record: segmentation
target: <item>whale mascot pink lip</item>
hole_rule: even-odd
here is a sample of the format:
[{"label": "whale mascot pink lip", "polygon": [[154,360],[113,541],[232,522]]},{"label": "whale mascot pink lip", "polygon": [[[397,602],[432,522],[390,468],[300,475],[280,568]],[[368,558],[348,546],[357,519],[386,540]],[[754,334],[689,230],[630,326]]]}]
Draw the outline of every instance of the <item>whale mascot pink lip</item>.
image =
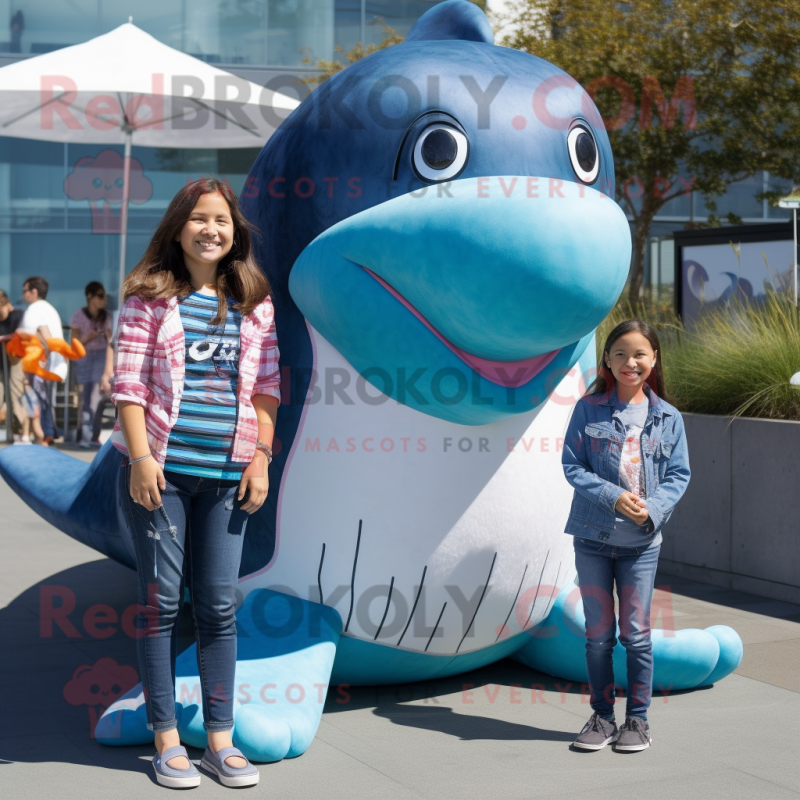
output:
[{"label": "whale mascot pink lip", "polygon": [[[613,157],[597,111],[580,87],[556,67],[530,55],[496,46],[485,15],[467,0],[447,0],[425,13],[402,44],[371,55],[326,81],[293,112],[261,152],[241,193],[244,211],[263,233],[258,255],[274,289],[284,393],[276,432],[282,446],[271,466],[269,502],[249,520],[241,571],[234,741],[251,759],[269,761],[302,754],[314,739],[328,686],[416,681],[464,672],[509,656],[554,675],[585,682],[583,619],[574,579],[571,538],[563,533],[571,495],[560,465],[560,438],[594,363],[594,330],[612,308],[626,280],[630,254],[629,224],[613,199]],[[129,534],[117,516],[119,454],[108,445],[89,466],[57,453],[10,447],[0,455],[1,474],[34,509],[63,531],[126,565],[135,566]],[[655,683],[680,688],[708,685],[733,671],[741,656],[741,641],[730,628],[654,633]],[[111,704],[94,735],[107,744],[148,742],[141,686]],[[204,746],[194,647],[178,656],[176,693],[183,741]],[[624,653],[620,653],[619,682],[624,685]]]}]

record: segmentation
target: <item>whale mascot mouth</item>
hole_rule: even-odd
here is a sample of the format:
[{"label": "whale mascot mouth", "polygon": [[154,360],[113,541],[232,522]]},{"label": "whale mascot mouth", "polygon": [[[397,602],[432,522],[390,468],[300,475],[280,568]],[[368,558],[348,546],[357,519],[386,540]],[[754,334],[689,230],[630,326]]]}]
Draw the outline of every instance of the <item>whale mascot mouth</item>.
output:
[{"label": "whale mascot mouth", "polygon": [[[630,255],[629,223],[615,202],[594,187],[548,176],[483,176],[461,178],[407,193],[360,212],[330,227],[303,250],[293,267],[289,284],[291,294],[310,323],[373,385],[400,402],[447,421],[481,425],[538,406],[583,353],[598,323],[609,313],[624,284]],[[434,130],[449,133],[441,123]]]}]

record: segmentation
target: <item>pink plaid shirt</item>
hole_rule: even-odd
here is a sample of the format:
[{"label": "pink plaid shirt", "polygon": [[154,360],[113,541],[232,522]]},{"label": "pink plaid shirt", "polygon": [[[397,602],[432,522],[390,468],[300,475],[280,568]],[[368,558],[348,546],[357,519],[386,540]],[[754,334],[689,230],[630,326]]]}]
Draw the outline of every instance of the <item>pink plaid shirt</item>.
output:
[{"label": "pink plaid shirt", "polygon": [[[125,302],[120,313],[117,330],[113,402],[128,401],[144,406],[147,435],[152,454],[160,465],[164,466],[169,435],[178,417],[185,372],[185,344],[177,297],[148,301],[133,296]],[[251,398],[259,394],[272,396],[280,400],[279,353],[271,299],[267,298],[249,314],[242,316],[240,330],[240,354],[237,395],[238,414],[233,446],[232,461],[250,462],[254,456],[258,433],[257,417]],[[127,450],[118,419],[111,438],[115,447],[127,455]]]}]

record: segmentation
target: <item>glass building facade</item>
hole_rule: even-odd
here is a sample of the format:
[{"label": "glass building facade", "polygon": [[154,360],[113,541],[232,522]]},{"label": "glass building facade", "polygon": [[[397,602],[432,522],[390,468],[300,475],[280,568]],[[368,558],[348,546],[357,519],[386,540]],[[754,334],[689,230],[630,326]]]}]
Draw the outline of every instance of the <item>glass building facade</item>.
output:
[{"label": "glass building facade", "polygon": [[[118,205],[113,206],[102,200],[72,200],[65,185],[77,162],[84,157],[95,157],[104,150],[117,151],[122,158],[122,148],[93,145],[82,146],[0,137],[0,285],[14,301],[20,299],[23,280],[33,275],[43,275],[50,283],[50,299],[66,323],[74,311],[85,304],[83,288],[90,280],[100,280],[109,291],[111,304],[117,291],[120,250]],[[209,174],[226,177],[236,191],[240,190],[259,149],[187,150],[133,147],[132,155],[142,166],[149,196],[144,202],[138,202],[133,185],[130,207],[126,262],[129,268],[136,264],[169,201],[188,180]]]},{"label": "glass building facade", "polygon": [[[299,95],[305,88],[296,80],[313,74],[316,60],[342,58],[357,42],[380,43],[387,25],[404,37],[423,12],[442,0],[134,0],[0,0],[0,66],[89,40],[126,22],[131,15],[135,24],[167,45],[263,85],[279,74],[288,76],[284,92],[291,95],[293,79]],[[42,275],[50,282],[49,300],[57,307],[65,324],[84,303],[83,288],[91,279],[104,283],[112,305],[118,290],[119,248],[119,203],[71,198],[68,180],[79,160],[112,150],[122,156],[122,147],[53,143],[0,137],[0,286],[20,308],[23,280],[34,275]],[[132,185],[126,262],[129,269],[136,264],[169,201],[188,180],[212,174],[226,179],[239,192],[259,149],[191,149],[133,147],[132,156],[141,164],[146,183],[138,193]]]},{"label": "glass building facade", "polygon": [[[649,230],[649,245],[645,254],[645,283],[653,295],[670,296],[674,295],[675,272],[673,232],[682,229],[688,224],[701,224],[707,221],[710,212],[701,194],[684,190],[680,195],[667,203],[660,211]],[[756,198],[761,192],[774,191],[787,195],[793,186],[790,182],[762,172],[730,185],[724,195],[717,198],[715,215],[722,218],[729,214],[738,216],[744,224],[773,223],[791,219],[791,211],[771,206],[766,200],[761,201]],[[630,187],[630,191],[636,192],[638,187]],[[689,182],[684,178],[684,185]]]},{"label": "glass building facade", "polygon": [[0,20],[8,20],[7,32],[0,31],[0,52],[11,54],[40,54],[82,42],[113,29],[132,16],[135,24],[169,46],[211,63],[225,65],[298,67],[318,59],[333,59],[337,45],[347,52],[357,42],[376,43],[382,41],[384,24],[404,36],[426,10],[442,0],[135,0],[0,0]]},{"label": "glass building facade", "polygon": [[[403,37],[423,13],[442,0],[112,0],[0,0],[0,66],[79,43],[116,28],[131,16],[135,24],[168,45],[264,85],[280,74],[282,91],[303,94],[306,88],[296,79],[310,76],[318,59],[341,59],[357,42],[378,43],[385,37],[387,25]],[[91,280],[102,280],[113,301],[118,289],[119,242],[118,221],[119,203],[71,199],[68,179],[79,160],[110,150],[122,155],[122,147],[68,145],[0,137],[0,287],[19,302],[24,278],[39,274],[51,281],[51,300],[66,321],[83,302],[83,286]],[[258,150],[192,150],[133,147],[133,158],[139,161],[148,185],[132,195],[126,264],[135,265],[169,200],[188,180],[211,174],[226,178],[239,191]],[[702,222],[709,214],[700,195],[686,191],[663,208],[652,228],[646,259],[646,282],[654,288],[669,288],[674,279],[670,234],[690,222]],[[788,218],[788,213],[755,199],[764,188],[791,188],[764,173],[733,185],[718,202],[718,216],[733,212],[749,223]]]}]

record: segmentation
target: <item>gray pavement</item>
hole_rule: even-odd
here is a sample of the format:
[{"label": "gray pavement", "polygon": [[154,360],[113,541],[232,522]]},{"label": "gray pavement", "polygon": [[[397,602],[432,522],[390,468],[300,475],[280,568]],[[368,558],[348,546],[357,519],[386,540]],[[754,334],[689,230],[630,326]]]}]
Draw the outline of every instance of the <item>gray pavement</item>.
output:
[{"label": "gray pavement", "polygon": [[[650,716],[655,745],[645,753],[625,755],[606,749],[597,753],[576,752],[568,746],[591,711],[577,688],[508,660],[474,672],[425,684],[351,689],[347,704],[329,697],[316,740],[303,757],[261,767],[262,780],[251,796],[354,798],[571,798],[587,792],[595,800],[642,793],[649,798],[800,799],[797,721],[800,717],[800,607],[660,575],[657,582],[669,594],[676,628],[729,624],[741,634],[746,652],[738,672],[711,688],[655,697]],[[97,707],[67,703],[63,691],[76,669],[106,656],[136,667],[135,643],[116,623],[106,625],[107,639],[88,635],[83,621],[86,609],[101,602],[120,614],[135,598],[134,574],[74,541],[37,517],[0,481],[0,627],[2,631],[0,713],[0,798],[141,798],[167,792],[152,780],[151,747],[107,748],[90,738],[90,720]],[[75,629],[43,626],[41,592],[57,591],[73,609],[64,613]],[[227,790],[208,775],[191,797],[223,796]],[[533,694],[530,684],[543,684],[543,694]],[[190,627],[183,621],[182,636],[189,637]]]}]

